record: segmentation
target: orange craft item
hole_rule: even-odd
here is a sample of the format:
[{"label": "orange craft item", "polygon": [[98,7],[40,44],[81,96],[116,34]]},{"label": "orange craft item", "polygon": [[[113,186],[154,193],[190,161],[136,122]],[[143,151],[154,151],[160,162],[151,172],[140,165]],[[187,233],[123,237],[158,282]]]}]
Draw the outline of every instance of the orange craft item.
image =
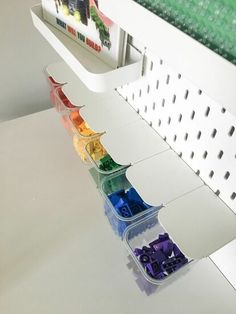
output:
[{"label": "orange craft item", "polygon": [[89,136],[88,137],[93,135],[96,134],[93,130],[91,130],[87,124],[83,119],[80,114],[79,111],[74,111],[70,113],[70,118],[74,125],[81,135],[85,136]]}]

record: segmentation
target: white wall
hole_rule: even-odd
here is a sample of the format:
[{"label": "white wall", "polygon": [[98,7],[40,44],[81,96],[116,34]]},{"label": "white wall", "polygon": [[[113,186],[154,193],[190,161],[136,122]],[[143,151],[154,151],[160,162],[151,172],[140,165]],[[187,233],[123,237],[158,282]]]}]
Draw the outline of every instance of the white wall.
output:
[{"label": "white wall", "polygon": [[40,0],[1,0],[0,23],[0,121],[11,119],[45,109],[50,106],[48,91],[43,72],[43,68],[50,63],[59,60],[59,57],[49,45],[33,27],[29,10],[31,6],[40,2]]}]

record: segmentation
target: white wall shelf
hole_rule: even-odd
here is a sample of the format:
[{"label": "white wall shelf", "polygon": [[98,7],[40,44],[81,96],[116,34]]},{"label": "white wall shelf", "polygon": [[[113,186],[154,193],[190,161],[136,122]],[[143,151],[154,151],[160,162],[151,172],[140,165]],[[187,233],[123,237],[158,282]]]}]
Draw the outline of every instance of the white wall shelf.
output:
[{"label": "white wall shelf", "polygon": [[[213,192],[176,153],[172,151],[168,145],[148,123],[142,119],[124,99],[114,91],[108,93],[98,94],[91,92],[76,76],[61,88],[71,102],[78,106],[85,106],[80,109],[81,115],[94,131],[104,133],[101,138],[101,143],[116,162],[122,165],[133,165],[126,170],[127,178],[146,202],[155,206],[166,205],[159,213],[159,220],[185,254],[194,259],[199,259],[208,256],[225,245],[236,237],[236,216]],[[61,72],[65,70],[64,65],[60,64],[48,67],[48,71],[55,79],[60,78]],[[231,282],[233,277],[230,271],[228,277]],[[140,101],[147,103],[141,96]],[[224,270],[221,263],[219,268]]]},{"label": "white wall shelf", "polygon": [[34,25],[42,35],[65,61],[88,88],[95,92],[102,92],[113,89],[124,84],[134,81],[141,77],[143,56],[130,46],[131,51],[130,56],[130,60],[128,60],[128,64],[122,67],[115,69],[103,62],[91,53],[89,52],[77,43],[48,23],[43,20],[42,8],[40,4],[31,8],[31,13]]},{"label": "white wall shelf", "polygon": [[[0,193],[1,253],[0,265],[1,273],[1,292],[0,303],[1,313],[36,314],[80,313],[87,314],[102,314],[106,313],[138,314],[159,312],[163,314],[203,314],[216,313],[235,314],[236,302],[235,291],[210,259],[206,258],[192,265],[191,270],[167,286],[158,288],[156,292],[149,297],[139,289],[132,271],[128,269],[122,252],[122,243],[112,232],[102,209],[102,202],[86,168],[78,159],[65,132],[56,117],[54,110],[50,109],[39,113],[0,124],[1,159],[0,172],[6,180],[0,180]],[[169,301],[173,295],[178,304]],[[16,134],[21,136],[20,142]],[[19,168],[19,160],[23,161]]]},{"label": "white wall shelf", "polygon": [[[232,113],[236,116],[236,90],[235,86],[236,80],[236,66],[231,63],[181,31],[138,4],[132,0],[109,0],[99,0],[99,7],[101,11],[119,25],[132,36],[139,40],[177,71],[185,76],[202,90],[216,101],[220,103]],[[131,11],[135,19],[130,18]]]}]

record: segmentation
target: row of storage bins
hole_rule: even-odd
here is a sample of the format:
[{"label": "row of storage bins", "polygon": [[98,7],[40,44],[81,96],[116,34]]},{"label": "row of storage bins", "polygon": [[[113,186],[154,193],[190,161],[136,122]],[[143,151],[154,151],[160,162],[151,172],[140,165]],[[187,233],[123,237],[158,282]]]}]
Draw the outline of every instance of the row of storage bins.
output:
[{"label": "row of storage bins", "polygon": [[91,163],[93,167],[91,171],[104,201],[104,210],[110,224],[115,234],[122,238],[130,256],[142,275],[150,284],[158,285],[162,284],[176,276],[176,271],[180,269],[186,269],[192,260],[185,256],[171,239],[159,223],[157,216],[158,210],[162,207],[155,207],[150,204],[145,203],[126,177],[126,166],[119,165],[114,161],[102,145],[100,141],[101,134],[94,132],[81,116],[80,111],[81,107],[77,107],[73,105],[63,92],[62,88],[62,84],[57,83],[52,77],[48,77],[51,101],[56,110],[61,116],[63,124],[73,138],[73,144],[75,149],[82,161],[88,164]]}]

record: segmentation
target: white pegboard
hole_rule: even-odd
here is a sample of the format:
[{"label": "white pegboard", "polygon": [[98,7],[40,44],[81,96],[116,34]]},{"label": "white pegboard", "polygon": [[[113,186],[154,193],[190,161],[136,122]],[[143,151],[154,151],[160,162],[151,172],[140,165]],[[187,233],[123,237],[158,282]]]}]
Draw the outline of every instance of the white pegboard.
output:
[{"label": "white pegboard", "polygon": [[165,61],[155,56],[147,50],[146,55],[143,78],[137,81],[118,88],[118,91],[127,101],[166,141],[182,158],[225,203],[236,213],[236,118],[228,112],[219,104],[210,98],[201,90],[184,77],[166,64]]}]

